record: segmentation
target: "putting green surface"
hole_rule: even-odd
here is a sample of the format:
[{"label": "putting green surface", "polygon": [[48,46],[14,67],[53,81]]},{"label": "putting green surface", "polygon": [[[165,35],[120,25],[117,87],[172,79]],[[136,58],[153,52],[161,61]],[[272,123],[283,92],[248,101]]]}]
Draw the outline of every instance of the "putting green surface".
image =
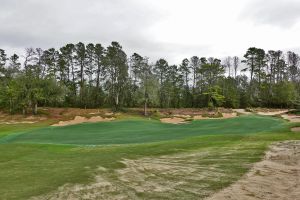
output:
[{"label": "putting green surface", "polygon": [[223,120],[217,119],[194,121],[187,124],[175,125],[177,124],[164,124],[155,120],[126,120],[110,122],[92,123],[87,123],[62,127],[47,127],[5,137],[0,140],[1,143],[29,143],[52,144],[63,144],[86,145],[98,145],[121,144],[139,143],[156,142],[160,141],[181,139],[196,136],[218,134],[250,134],[262,132],[266,132],[276,130],[283,128],[286,122],[278,118],[271,117],[249,116],[245,116]]}]

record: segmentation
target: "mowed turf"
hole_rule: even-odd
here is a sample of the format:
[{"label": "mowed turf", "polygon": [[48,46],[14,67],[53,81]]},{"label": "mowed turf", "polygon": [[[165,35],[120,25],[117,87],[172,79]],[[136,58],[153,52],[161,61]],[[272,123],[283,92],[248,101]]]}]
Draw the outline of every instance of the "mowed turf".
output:
[{"label": "mowed turf", "polygon": [[[28,125],[25,131],[22,127],[0,126],[0,153],[0,199],[27,199],[33,196],[45,195],[54,191],[66,184],[88,184],[94,181],[100,167],[105,168],[100,174],[108,179],[112,184],[116,184],[122,191],[117,191],[111,195],[134,194],[143,199],[202,199],[212,192],[227,186],[238,179],[250,168],[251,164],[260,160],[269,144],[276,141],[300,139],[300,135],[290,132],[290,124],[278,118],[254,116],[245,116],[231,119],[194,121],[189,124],[181,125],[162,124],[158,121],[141,120],[127,120],[102,123],[86,124],[64,127],[55,127],[38,128],[38,125]],[[126,184],[120,181],[117,170],[127,167],[121,162],[125,159],[141,159],[146,157],[153,159],[168,156],[183,154],[197,154],[205,151],[209,156],[196,158],[198,165],[210,175],[207,179],[201,180],[187,181],[186,188],[203,188],[201,195],[194,194],[181,189],[159,192],[145,190],[145,192],[136,192]],[[183,178],[180,174],[165,178],[162,174],[156,174],[163,179],[160,184],[171,182],[180,182]],[[210,170],[215,168],[223,172],[222,178],[217,174],[211,174]],[[190,162],[187,158],[176,164],[183,166]],[[176,190],[181,193],[171,193]],[[108,145],[110,144],[123,144],[121,145]]]},{"label": "mowed turf", "polygon": [[250,134],[278,130],[286,124],[282,119],[271,117],[248,116],[241,117],[223,120],[217,119],[203,120],[193,121],[187,124],[175,125],[177,124],[164,124],[155,120],[124,120],[111,122],[91,123],[87,123],[62,127],[47,127],[9,136],[0,140],[3,143],[29,143],[52,144],[63,144],[86,145],[101,145],[120,144],[141,143],[156,142],[160,141],[181,139],[195,136],[217,134]]}]

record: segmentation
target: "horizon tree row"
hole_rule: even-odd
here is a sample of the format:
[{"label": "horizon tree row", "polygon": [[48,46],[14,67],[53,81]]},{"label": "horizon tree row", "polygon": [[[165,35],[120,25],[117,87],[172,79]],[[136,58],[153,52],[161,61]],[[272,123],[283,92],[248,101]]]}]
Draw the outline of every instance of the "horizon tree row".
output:
[{"label": "horizon tree row", "polygon": [[171,108],[196,108],[207,107],[211,108],[221,106],[235,108],[255,107],[259,106],[268,107],[297,107],[300,103],[300,56],[290,50],[286,54],[279,50],[266,52],[262,49],[253,47],[249,48],[242,59],[236,56],[232,57],[227,57],[222,61],[216,58],[210,57],[209,58],[194,56],[189,59],[185,58],[179,65],[169,65],[165,59],[160,59],[154,63],[150,63],[148,58],[135,53],[128,57],[118,42],[113,42],[106,48],[99,44],[86,44],[80,42],[76,44],[68,44],[58,49],[51,48],[46,50],[39,48],[27,48],[23,57],[24,63],[20,64],[20,56],[15,54],[7,56],[4,49],[0,49],[0,106],[11,113],[20,112],[26,113],[30,112],[37,113],[38,106],[71,107],[91,108],[108,107],[115,109],[130,107],[144,107],[146,116],[148,107]]}]

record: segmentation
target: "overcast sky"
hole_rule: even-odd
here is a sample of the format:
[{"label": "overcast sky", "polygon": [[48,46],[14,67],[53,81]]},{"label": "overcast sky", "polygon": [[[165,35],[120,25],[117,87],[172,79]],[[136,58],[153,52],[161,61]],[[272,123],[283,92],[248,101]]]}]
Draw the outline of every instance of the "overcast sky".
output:
[{"label": "overcast sky", "polygon": [[200,56],[213,56],[221,58],[228,55],[232,56],[237,55],[242,56],[249,46],[253,46],[267,49],[293,50],[300,53],[300,0],[0,0],[0,48],[7,49],[9,54],[14,53],[22,53],[25,47],[57,48],[67,43],[88,42],[99,42],[106,46],[112,41],[119,41],[128,54],[136,52],[144,56],[148,56],[152,61],[161,58],[166,58],[171,63],[179,63],[183,58],[195,55]]}]

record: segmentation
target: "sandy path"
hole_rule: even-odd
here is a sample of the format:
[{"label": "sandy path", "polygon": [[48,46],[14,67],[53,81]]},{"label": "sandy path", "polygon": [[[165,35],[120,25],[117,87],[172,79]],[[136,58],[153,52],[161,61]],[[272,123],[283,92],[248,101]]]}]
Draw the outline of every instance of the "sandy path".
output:
[{"label": "sandy path", "polygon": [[255,164],[253,168],[239,181],[227,188],[211,196],[208,200],[259,200],[263,199],[270,200],[293,200],[300,199],[300,141],[287,141],[273,145],[261,162]]}]

